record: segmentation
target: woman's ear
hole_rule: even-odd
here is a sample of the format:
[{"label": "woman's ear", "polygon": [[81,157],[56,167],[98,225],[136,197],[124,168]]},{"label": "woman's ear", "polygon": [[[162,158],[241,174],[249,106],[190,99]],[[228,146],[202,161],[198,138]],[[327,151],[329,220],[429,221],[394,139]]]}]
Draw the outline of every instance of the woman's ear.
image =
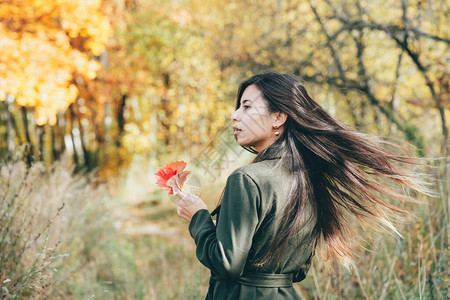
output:
[{"label": "woman's ear", "polygon": [[287,114],[283,112],[277,112],[273,114],[274,118],[273,123],[278,127],[282,126],[286,121],[287,119]]}]

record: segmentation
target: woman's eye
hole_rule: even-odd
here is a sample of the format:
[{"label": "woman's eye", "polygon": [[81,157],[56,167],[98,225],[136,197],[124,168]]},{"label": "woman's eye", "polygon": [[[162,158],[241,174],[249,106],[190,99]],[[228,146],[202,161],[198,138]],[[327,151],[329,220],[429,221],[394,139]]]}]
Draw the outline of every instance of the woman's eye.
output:
[{"label": "woman's eye", "polygon": [[251,106],[246,105],[242,106],[245,108],[243,109],[246,109],[250,107]]}]

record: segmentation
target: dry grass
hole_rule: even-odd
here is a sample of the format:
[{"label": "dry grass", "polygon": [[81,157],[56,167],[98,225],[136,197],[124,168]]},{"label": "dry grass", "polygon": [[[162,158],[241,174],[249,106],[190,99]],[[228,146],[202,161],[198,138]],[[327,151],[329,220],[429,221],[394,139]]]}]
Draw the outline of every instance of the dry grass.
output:
[{"label": "dry grass", "polygon": [[[144,174],[134,170],[136,176],[124,175],[123,179],[109,185],[96,183],[92,175],[73,175],[73,166],[64,159],[48,169],[38,162],[29,168],[20,159],[16,158],[0,166],[0,274],[1,298],[12,299],[203,299],[207,289],[209,273],[195,258],[195,246],[187,231],[187,223],[176,217],[175,206],[161,192],[152,188],[154,180],[151,172]],[[404,239],[385,234],[378,234],[357,263],[357,267],[352,273],[340,268],[330,276],[320,261],[315,261],[305,281],[294,286],[302,297],[308,299],[447,299],[448,295],[448,172],[442,165],[434,173],[438,180],[435,188],[441,196],[433,198],[422,196],[423,205],[415,204],[407,207],[416,213],[401,228]],[[223,186],[222,182],[203,190],[202,196],[212,208]]]},{"label": "dry grass", "polygon": [[93,177],[73,174],[73,166],[65,160],[57,163],[47,170],[42,163],[35,163],[29,169],[21,159],[14,159],[1,165],[0,194],[2,201],[0,207],[0,299],[155,299],[200,299],[207,286],[207,272],[194,259],[193,244],[185,233],[184,240],[190,241],[183,245],[179,240],[147,235],[140,236],[123,234],[121,229],[129,220],[129,216],[121,214],[129,207],[118,198],[111,195],[107,186],[95,182]]}]

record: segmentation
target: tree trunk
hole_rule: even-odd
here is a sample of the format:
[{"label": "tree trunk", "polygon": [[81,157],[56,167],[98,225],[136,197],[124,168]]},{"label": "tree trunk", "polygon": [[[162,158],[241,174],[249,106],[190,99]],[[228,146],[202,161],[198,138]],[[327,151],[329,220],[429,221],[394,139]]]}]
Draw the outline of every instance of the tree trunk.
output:
[{"label": "tree trunk", "polygon": [[23,121],[24,123],[24,128],[27,146],[27,148],[25,152],[27,164],[30,168],[33,158],[32,158],[34,151],[35,153],[33,145],[31,141],[29,129],[29,123],[27,113],[27,108],[24,106],[21,107]]},{"label": "tree trunk", "polygon": [[40,161],[45,161],[44,156],[45,147],[44,138],[45,131],[44,130],[44,126],[40,125],[36,125],[36,131],[38,143],[39,153]]},{"label": "tree trunk", "polygon": [[65,121],[66,128],[65,132],[69,135],[70,139],[71,145],[67,145],[66,143],[66,147],[70,147],[71,148],[67,148],[67,149],[69,153],[72,152],[74,161],[76,166],[78,167],[79,163],[79,161],[76,149],[74,136],[73,135],[73,124],[71,114],[69,110],[67,110],[65,116],[66,123]]},{"label": "tree trunk", "polygon": [[122,95],[120,103],[117,114],[118,134],[116,138],[116,146],[119,148],[121,146],[121,142],[124,130],[125,121],[125,117],[124,115],[127,98],[128,97],[127,94],[123,94],[125,95]]}]

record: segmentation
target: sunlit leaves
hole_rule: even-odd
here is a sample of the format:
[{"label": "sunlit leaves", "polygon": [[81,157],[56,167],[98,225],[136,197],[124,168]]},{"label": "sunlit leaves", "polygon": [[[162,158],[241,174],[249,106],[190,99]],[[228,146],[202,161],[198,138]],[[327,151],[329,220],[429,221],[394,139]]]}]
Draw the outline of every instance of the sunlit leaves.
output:
[{"label": "sunlit leaves", "polygon": [[78,90],[74,82],[75,76],[81,76],[89,80],[94,78],[101,65],[92,57],[98,55],[104,50],[104,46],[109,35],[109,21],[99,12],[101,0],[71,1],[67,0],[53,1],[28,0],[24,1],[14,0],[0,4],[0,101],[9,94],[15,97],[18,104],[24,106],[34,106],[37,124],[43,124],[47,122],[54,125],[58,111],[63,111],[77,98]]},{"label": "sunlit leaves", "polygon": [[219,63],[212,58],[211,44],[203,35],[205,28],[203,24],[192,25],[194,16],[181,4],[156,1],[152,3],[139,3],[139,9],[128,11],[122,24],[116,24],[115,46],[110,51],[111,64],[107,72],[100,78],[112,78],[120,82],[120,89],[112,86],[110,91],[132,95],[134,100],[128,100],[126,109],[128,116],[123,139],[125,147],[139,153],[148,153],[149,149],[163,148],[161,155],[192,150],[194,144],[206,144],[213,138],[219,128],[224,125],[224,117],[229,115],[221,86]]},{"label": "sunlit leaves", "polygon": [[129,158],[132,151],[159,157],[190,151],[193,156],[214,139],[232,113],[237,88],[240,81],[254,74],[271,70],[295,74],[306,79],[314,97],[336,117],[365,131],[377,131],[385,134],[406,135],[413,141],[420,141],[419,134],[432,143],[441,139],[442,123],[438,114],[445,108],[448,121],[448,77],[448,45],[449,29],[447,25],[445,1],[352,0],[228,1],[209,0],[163,1],[130,1],[122,0],[74,1],[14,0],[0,3],[0,101],[8,94],[13,95],[19,105],[33,106],[38,124],[55,124],[57,112],[63,112],[72,103],[84,103],[73,110],[75,126],[84,132],[85,149],[104,147],[107,154],[113,156],[118,152],[122,162]]},{"label": "sunlit leaves", "polygon": [[[402,130],[409,140],[421,147],[419,135],[426,136],[430,142],[441,139],[445,132],[436,130],[446,121],[441,117],[441,121],[431,122],[429,114],[424,108],[432,109],[433,120],[438,120],[441,112],[449,106],[446,95],[448,88],[448,48],[449,30],[445,20],[445,1],[426,2],[420,1],[370,1],[360,0],[346,1],[334,0],[312,1],[308,0],[261,2],[226,1],[226,3],[212,0],[207,3],[212,6],[208,21],[211,27],[206,34],[217,46],[215,57],[226,62],[224,73],[245,77],[247,72],[257,73],[270,70],[292,73],[321,85],[323,89],[318,94],[319,100],[330,86],[342,95],[334,99],[348,105],[339,109],[339,117],[342,121],[360,126],[363,119],[367,131],[381,131],[386,134]],[[407,131],[412,126],[419,128],[413,137]],[[433,123],[435,129],[431,135],[428,127],[423,123]],[[356,109],[361,116],[354,115]]]}]

